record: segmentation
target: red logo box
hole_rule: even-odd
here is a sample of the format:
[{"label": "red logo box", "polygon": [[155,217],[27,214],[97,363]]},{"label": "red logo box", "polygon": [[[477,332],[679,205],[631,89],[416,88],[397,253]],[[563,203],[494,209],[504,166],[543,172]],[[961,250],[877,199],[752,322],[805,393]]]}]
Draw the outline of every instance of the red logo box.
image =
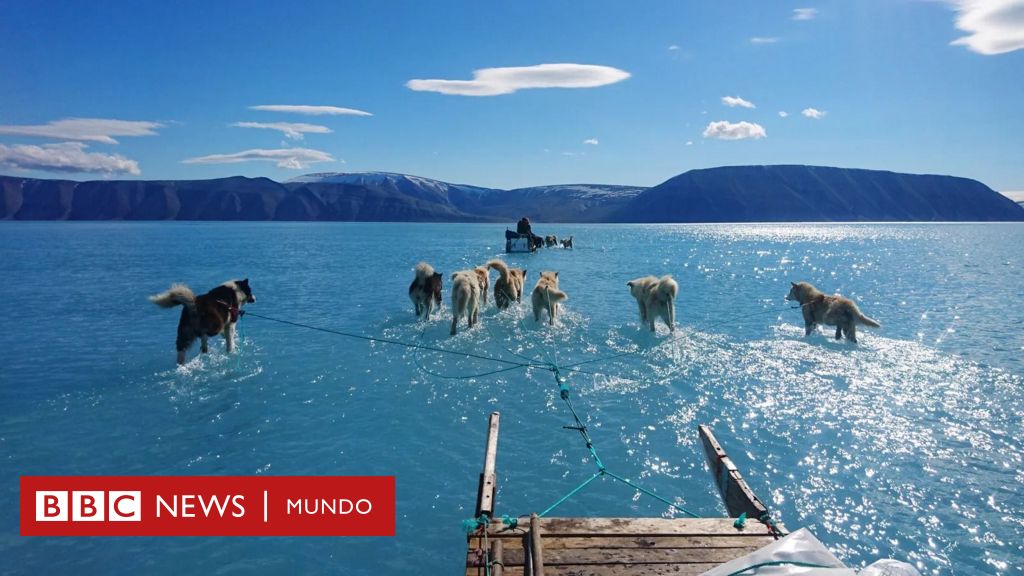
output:
[{"label": "red logo box", "polygon": [[24,536],[395,536],[395,480],[393,476],[331,477],[319,476],[22,476],[20,480],[20,533]]}]

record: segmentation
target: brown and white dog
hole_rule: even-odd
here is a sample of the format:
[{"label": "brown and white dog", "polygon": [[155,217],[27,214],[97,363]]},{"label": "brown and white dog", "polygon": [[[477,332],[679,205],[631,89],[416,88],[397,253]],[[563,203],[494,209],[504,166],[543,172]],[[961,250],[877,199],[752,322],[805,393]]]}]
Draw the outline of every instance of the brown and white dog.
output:
[{"label": "brown and white dog", "polygon": [[452,274],[452,311],[453,317],[450,332],[454,336],[457,332],[458,321],[462,316],[466,316],[470,328],[477,322],[480,305],[480,284],[479,277],[475,270],[464,270]]},{"label": "brown and white dog", "polygon": [[208,338],[220,334],[224,336],[227,352],[233,352],[235,326],[242,314],[241,309],[246,303],[254,303],[256,300],[251,291],[248,279],[228,281],[204,294],[197,296],[185,284],[174,284],[166,291],[148,298],[160,307],[169,308],[181,305],[183,309],[179,320],[176,344],[178,365],[184,364],[187,350],[197,339],[201,339],[201,353],[208,353]]},{"label": "brown and white dog", "polygon": [[560,303],[568,298],[567,294],[559,290],[558,272],[548,271],[541,271],[539,279],[533,290],[531,297],[535,321],[540,321],[541,312],[545,309],[548,313],[550,325],[554,325]]},{"label": "brown and white dog", "polygon": [[626,282],[631,294],[637,301],[641,322],[649,326],[651,331],[655,332],[655,319],[662,318],[670,330],[674,332],[675,318],[674,301],[678,292],[678,285],[669,275],[659,278],[651,275]]},{"label": "brown and white dog", "polygon": [[442,274],[436,271],[428,264],[420,261],[415,268],[415,277],[409,288],[409,297],[414,304],[415,313],[418,319],[421,315],[428,320],[435,305],[440,307],[442,296]]},{"label": "brown and white dog", "polygon": [[521,302],[527,273],[527,269],[513,269],[508,267],[506,263],[498,259],[492,259],[486,263],[486,267],[495,269],[499,272],[499,276],[494,285],[494,298],[496,306],[500,309],[506,309],[514,302]]},{"label": "brown and white dog", "polygon": [[843,335],[852,342],[856,343],[856,325],[860,324],[875,328],[882,327],[879,322],[863,314],[852,300],[838,295],[827,296],[808,282],[791,283],[791,289],[785,300],[799,302],[805,323],[805,336],[809,336],[818,324],[832,325],[836,326],[835,339],[840,339]]},{"label": "brown and white dog", "polygon": [[545,247],[550,247],[557,246],[559,243],[558,239],[556,235],[548,235],[544,237],[545,243]]}]

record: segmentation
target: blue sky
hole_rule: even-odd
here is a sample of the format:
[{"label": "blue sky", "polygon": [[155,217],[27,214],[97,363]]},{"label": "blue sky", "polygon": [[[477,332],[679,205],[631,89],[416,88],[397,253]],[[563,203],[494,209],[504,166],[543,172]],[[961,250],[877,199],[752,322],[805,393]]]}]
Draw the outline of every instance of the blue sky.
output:
[{"label": "blue sky", "polygon": [[[976,178],[1000,191],[1024,190],[1024,0],[688,1],[656,2],[553,1],[465,2],[62,2],[6,0],[0,12],[0,173],[41,177],[195,179],[242,174],[283,180],[306,172],[383,170],[502,188],[574,182],[653,185],[686,170],[720,165],[797,163],[951,174]],[[328,106],[335,114],[310,114],[307,108],[251,109],[260,105]]]}]

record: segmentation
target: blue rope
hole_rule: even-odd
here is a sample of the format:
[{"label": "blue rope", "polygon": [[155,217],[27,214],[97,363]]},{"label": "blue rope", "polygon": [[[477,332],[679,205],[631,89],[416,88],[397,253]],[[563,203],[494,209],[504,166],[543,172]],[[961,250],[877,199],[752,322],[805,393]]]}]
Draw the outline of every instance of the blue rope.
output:
[{"label": "blue rope", "polygon": [[605,473],[602,469],[601,471],[596,472],[587,479],[540,513],[539,512],[538,517],[544,517],[555,508],[570,498],[583,489],[593,481]]},{"label": "blue rope", "polygon": [[575,430],[579,432],[598,469],[595,473],[543,511],[538,516],[543,517],[558,506],[581,491],[599,477],[607,475],[614,480],[625,484],[657,500],[666,504],[673,510],[678,510],[694,518],[699,518],[700,516],[689,510],[660,496],[653,492],[609,471],[599,457],[593,441],[586,426],[573,406],[570,395],[571,391],[566,381],[561,375],[558,364],[552,363],[548,368],[554,376],[559,389],[559,395],[570,411],[574,418],[575,426],[565,426],[564,428]]},{"label": "blue rope", "polygon": [[253,313],[247,311],[247,315],[274,322],[347,337],[373,342],[403,346],[405,347],[473,358],[523,367],[531,366],[528,364],[473,353],[417,344],[384,338],[380,338],[356,334],[279,319]]}]

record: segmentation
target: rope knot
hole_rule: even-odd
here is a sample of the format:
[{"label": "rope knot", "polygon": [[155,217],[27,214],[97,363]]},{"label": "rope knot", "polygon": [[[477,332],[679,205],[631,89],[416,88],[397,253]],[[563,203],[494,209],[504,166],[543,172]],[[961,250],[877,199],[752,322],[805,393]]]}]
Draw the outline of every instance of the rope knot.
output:
[{"label": "rope knot", "polygon": [[501,518],[502,522],[511,529],[516,529],[518,525],[518,519],[514,517],[510,517],[509,515],[503,515]]}]

